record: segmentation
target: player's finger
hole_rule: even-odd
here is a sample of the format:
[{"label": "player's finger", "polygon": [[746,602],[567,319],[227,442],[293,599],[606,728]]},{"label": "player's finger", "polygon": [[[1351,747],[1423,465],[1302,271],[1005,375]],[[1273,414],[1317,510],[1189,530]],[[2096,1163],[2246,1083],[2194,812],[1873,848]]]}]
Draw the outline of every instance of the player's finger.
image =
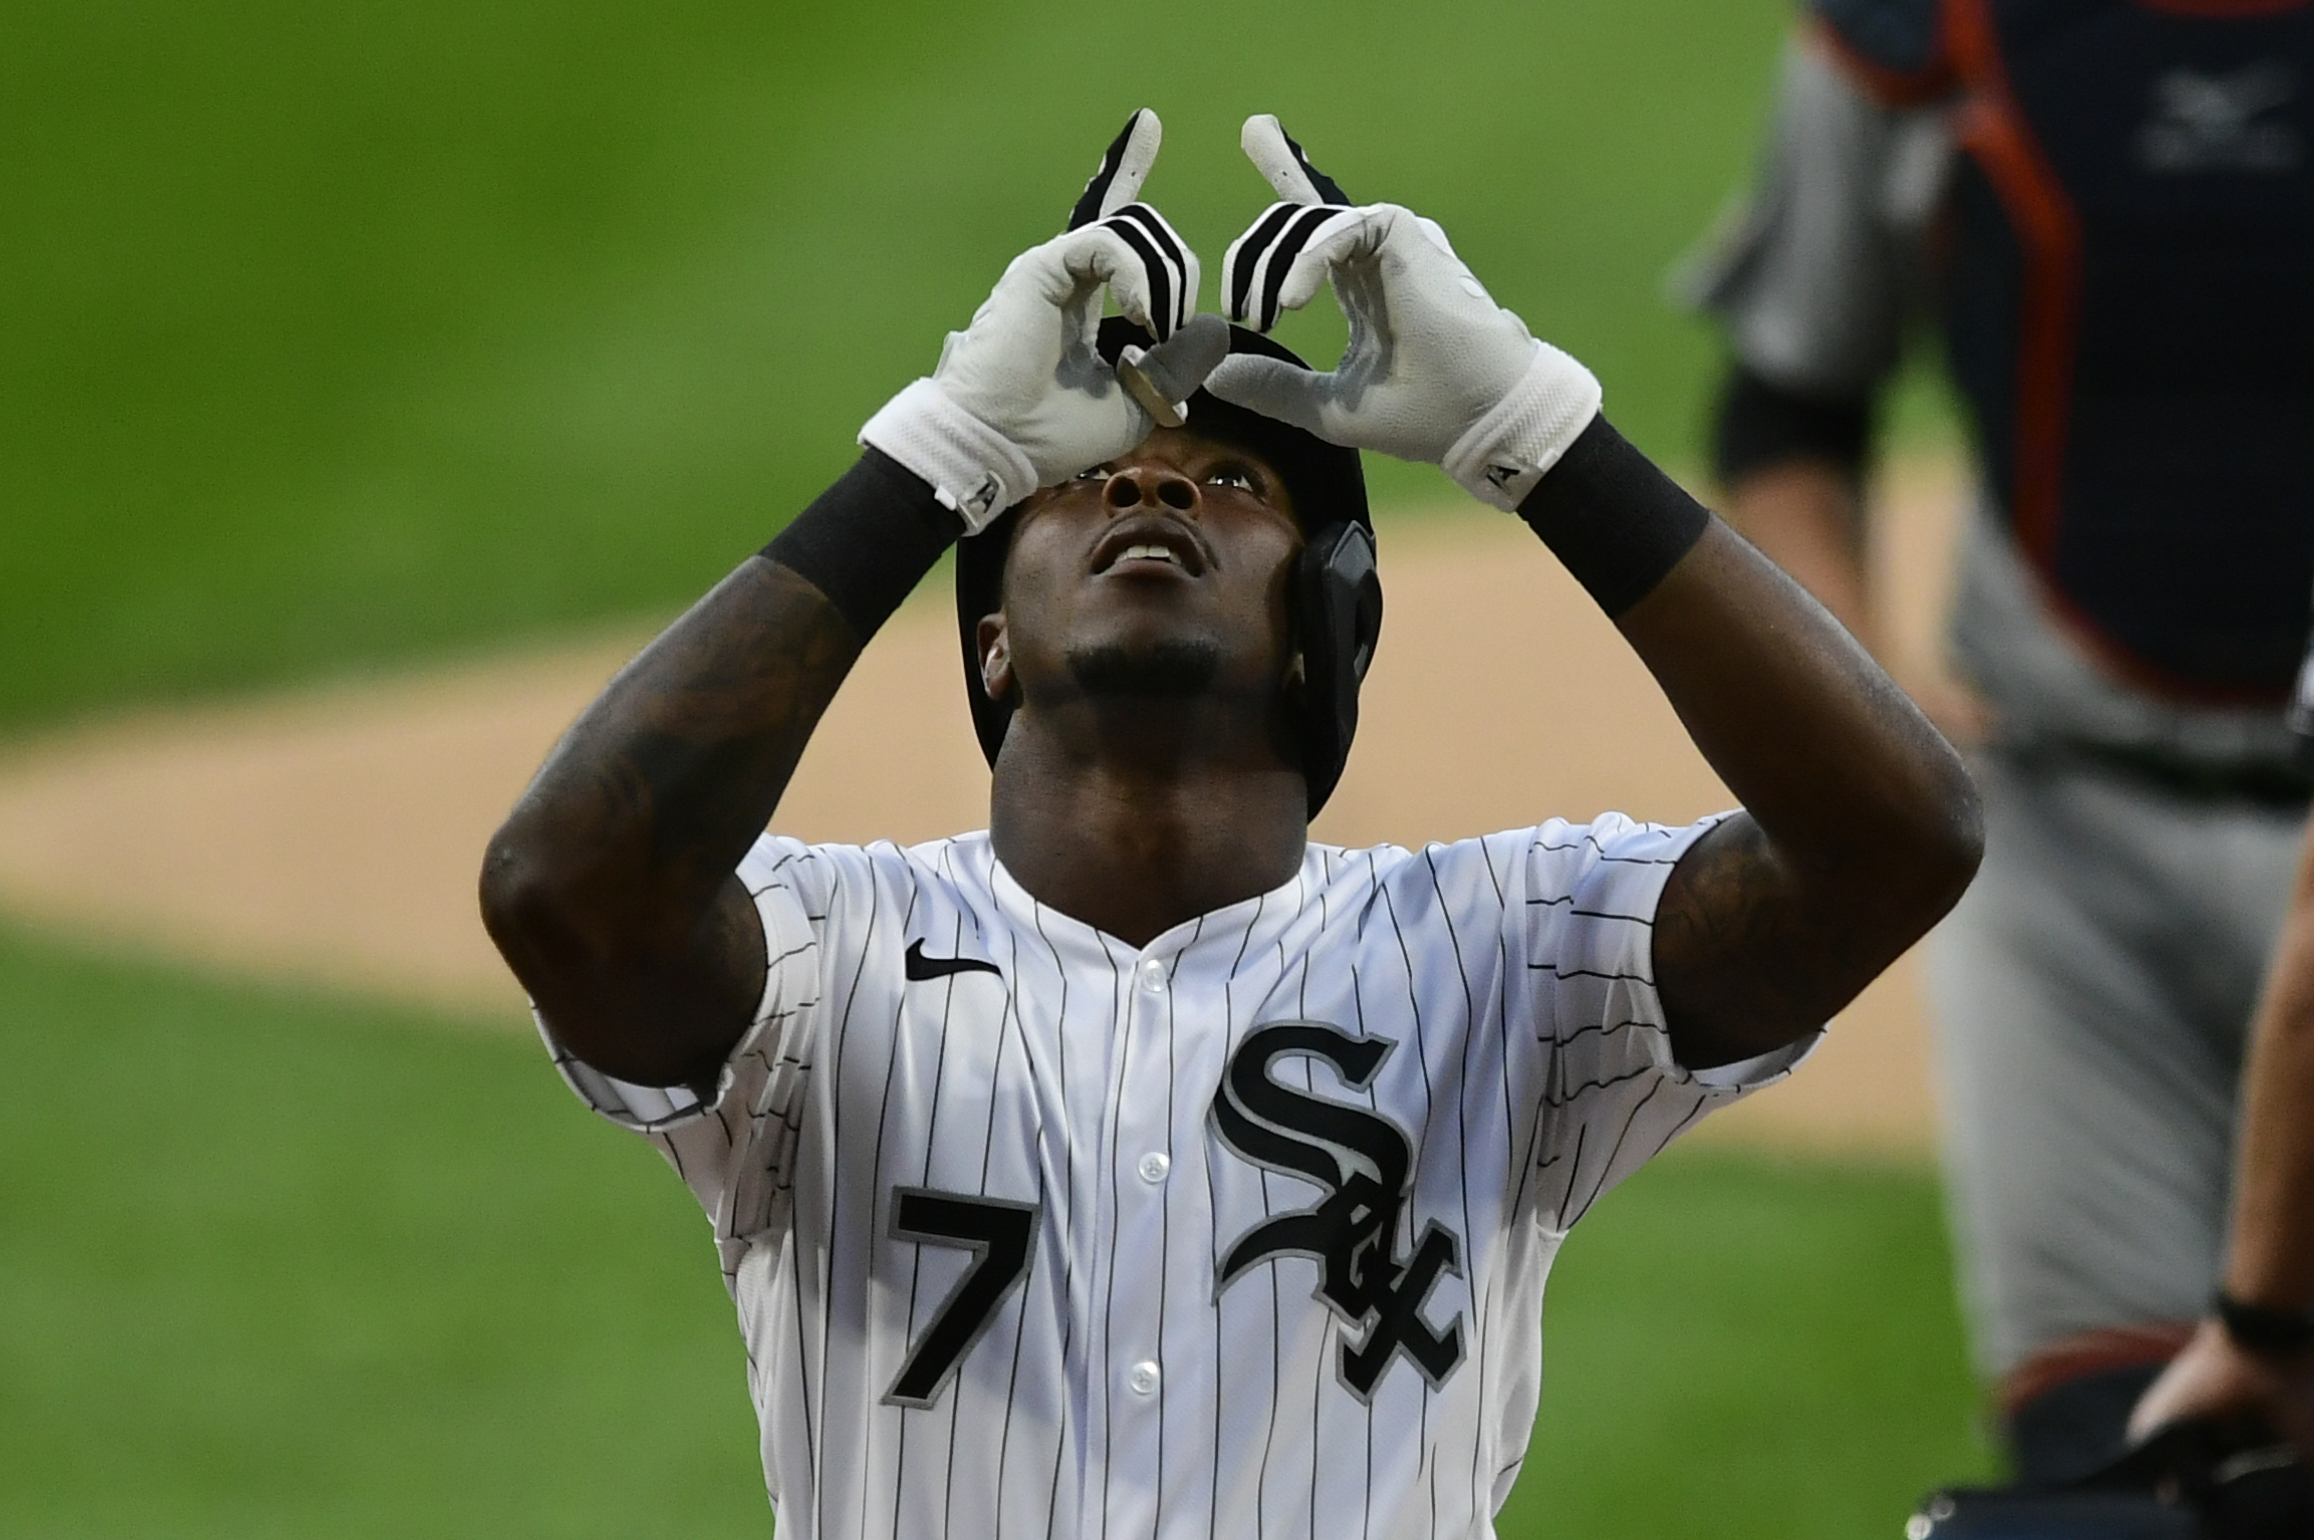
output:
[{"label": "player's finger", "polygon": [[[1202,271],[1196,254],[1153,207],[1139,202],[1122,207],[1111,220],[1122,228],[1127,222],[1148,239],[1171,279],[1169,319],[1152,321],[1152,331],[1161,339],[1187,322],[1196,309]],[[1169,308],[1153,296],[1152,316],[1164,316]]]},{"label": "player's finger", "polygon": [[1071,269],[1106,283],[1121,312],[1162,341],[1184,324],[1193,310],[1201,275],[1196,256],[1156,211],[1143,204],[1130,204],[1073,238],[1081,244],[1083,267]]},{"label": "player's finger", "polygon": [[1168,339],[1147,350],[1128,349],[1117,371],[1121,381],[1162,426],[1179,426],[1188,414],[1180,408],[1230,352],[1230,327],[1218,315],[1204,314],[1192,317]]},{"label": "player's finger", "polygon": [[1204,380],[1204,388],[1214,396],[1270,418],[1290,424],[1334,442],[1341,442],[1326,432],[1333,381],[1330,375],[1313,373],[1280,359],[1237,353],[1221,361]]},{"label": "player's finger", "polygon": [[1241,132],[1241,148],[1282,199],[1289,203],[1347,205],[1351,202],[1339,185],[1312,165],[1302,147],[1287,134],[1274,114],[1256,114],[1247,119]]},{"label": "player's finger", "polygon": [[1137,109],[1105,151],[1101,163],[1074,206],[1065,229],[1074,230],[1089,225],[1135,200],[1156,158],[1161,143],[1162,125],[1152,109]]},{"label": "player's finger", "polygon": [[1324,280],[1328,263],[1344,258],[1354,247],[1365,222],[1364,210],[1280,203],[1267,210],[1225,253],[1226,312],[1232,320],[1267,333],[1284,312],[1306,304]]}]

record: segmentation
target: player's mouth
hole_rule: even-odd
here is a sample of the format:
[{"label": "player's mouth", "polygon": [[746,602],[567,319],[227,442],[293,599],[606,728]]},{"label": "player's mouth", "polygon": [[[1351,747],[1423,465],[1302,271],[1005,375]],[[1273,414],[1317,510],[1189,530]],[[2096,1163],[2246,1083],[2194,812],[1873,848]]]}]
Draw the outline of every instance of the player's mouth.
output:
[{"label": "player's mouth", "polygon": [[1196,532],[1184,523],[1161,516],[1142,516],[1120,520],[1110,528],[1094,549],[1091,565],[1092,574],[1147,575],[1174,572],[1190,577],[1203,576],[1211,563]]}]

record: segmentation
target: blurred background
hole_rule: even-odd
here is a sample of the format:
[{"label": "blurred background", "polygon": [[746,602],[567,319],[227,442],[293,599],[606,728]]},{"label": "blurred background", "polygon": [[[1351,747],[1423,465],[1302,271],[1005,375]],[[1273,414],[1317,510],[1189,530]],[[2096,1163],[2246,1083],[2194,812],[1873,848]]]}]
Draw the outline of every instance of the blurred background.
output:
[{"label": "blurred background", "polygon": [[[342,941],[310,926],[392,879],[328,845],[405,794],[422,844],[429,782],[378,770],[364,724],[515,718],[493,703],[537,672],[585,683],[759,544],[851,460],[856,425],[935,356],[1015,251],[1051,232],[1127,112],[1154,105],[1167,137],[1149,192],[1209,264],[1269,195],[1235,144],[1245,114],[1273,110],[1354,195],[1408,202],[1440,220],[1501,301],[1598,370],[1623,431],[1683,474],[1697,466],[1714,341],[1665,299],[1664,276],[1744,179],[1789,10],[1783,0],[1489,0],[1419,9],[1368,3],[677,4],[99,4],[6,0],[0,123],[0,1027],[14,1092],[0,1131],[0,1534],[82,1535],[762,1533],[767,1527],[739,1342],[696,1207],[650,1153],[586,1117],[554,1079],[458,897]],[[1894,1536],[1921,1491],[1988,1466],[1950,1299],[1933,1174],[1914,1134],[1724,1142],[1667,1157],[1586,1221],[1552,1281],[1544,1407],[1505,1536]],[[1389,540],[1426,552],[1463,513],[1436,472],[1381,461],[1370,469]],[[199,775],[276,810],[272,766],[332,802],[325,828],[245,832],[184,786]],[[1950,418],[1925,385],[1898,401],[1896,443],[1932,487]],[[201,883],[273,835],[280,848],[230,902]],[[441,983],[415,961],[437,923],[469,949]],[[1612,744],[1572,744],[1605,779],[1649,770]],[[508,752],[533,764],[568,708],[562,695]],[[1282,329],[1313,355],[1339,340],[1330,312]]]}]

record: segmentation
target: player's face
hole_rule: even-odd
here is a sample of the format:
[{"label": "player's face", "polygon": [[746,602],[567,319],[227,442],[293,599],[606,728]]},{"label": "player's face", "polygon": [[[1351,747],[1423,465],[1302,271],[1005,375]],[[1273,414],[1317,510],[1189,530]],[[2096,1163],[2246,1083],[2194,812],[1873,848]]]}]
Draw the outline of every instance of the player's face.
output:
[{"label": "player's face", "polygon": [[1273,696],[1288,664],[1287,580],[1303,540],[1284,482],[1262,456],[1179,429],[1159,429],[1132,453],[1035,495],[1023,507],[1007,557],[1003,611],[980,628],[985,678],[998,695],[1017,689],[1025,700],[1109,690],[1145,696],[1190,696],[1218,690]]}]

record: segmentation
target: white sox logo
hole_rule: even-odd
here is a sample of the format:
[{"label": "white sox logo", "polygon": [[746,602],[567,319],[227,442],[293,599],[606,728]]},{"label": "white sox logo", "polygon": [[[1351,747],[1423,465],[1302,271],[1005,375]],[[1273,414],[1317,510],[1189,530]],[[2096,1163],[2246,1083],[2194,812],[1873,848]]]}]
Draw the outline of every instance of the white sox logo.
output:
[{"label": "white sox logo", "polygon": [[1328,1187],[1331,1195],[1311,1209],[1268,1219],[1230,1246],[1219,1268],[1217,1291],[1256,1263],[1288,1255],[1315,1257],[1323,1267],[1317,1296],[1351,1327],[1367,1327],[1363,1341],[1341,1344],[1341,1378],[1364,1401],[1396,1353],[1404,1353],[1434,1387],[1443,1382],[1463,1358],[1459,1316],[1438,1332],[1421,1317],[1421,1305],[1442,1270],[1459,1274],[1459,1240],[1433,1220],[1405,1262],[1396,1258],[1398,1222],[1411,1191],[1411,1144],[1403,1131],[1371,1111],[1286,1088],[1269,1074],[1274,1061],[1294,1055],[1324,1059],[1353,1090],[1368,1088],[1394,1042],[1356,1037],[1324,1022],[1288,1021],[1257,1027],[1236,1051],[1212,1105],[1213,1122],[1227,1147],[1256,1164]]}]

